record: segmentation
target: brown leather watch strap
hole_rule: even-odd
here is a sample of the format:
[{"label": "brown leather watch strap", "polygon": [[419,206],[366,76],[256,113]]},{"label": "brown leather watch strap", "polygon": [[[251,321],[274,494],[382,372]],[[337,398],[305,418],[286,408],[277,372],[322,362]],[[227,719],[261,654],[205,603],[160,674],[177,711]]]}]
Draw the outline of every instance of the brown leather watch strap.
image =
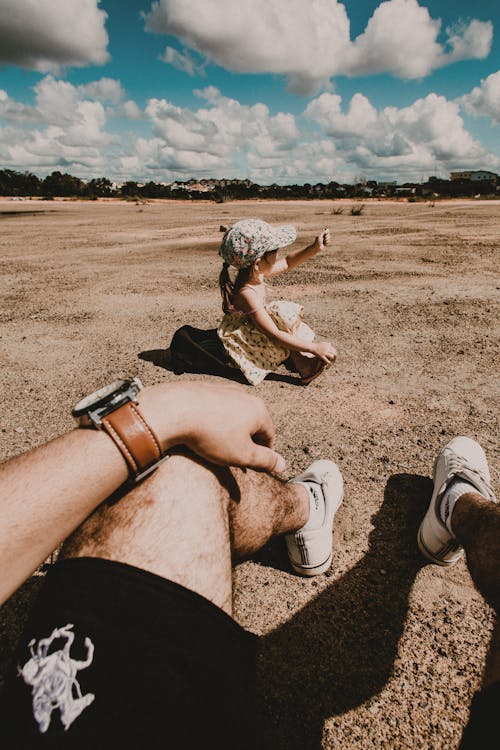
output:
[{"label": "brown leather watch strap", "polygon": [[141,474],[151,466],[162,459],[162,450],[157,437],[146,421],[135,403],[129,402],[102,418],[102,427],[114,441],[121,452],[135,477]]}]

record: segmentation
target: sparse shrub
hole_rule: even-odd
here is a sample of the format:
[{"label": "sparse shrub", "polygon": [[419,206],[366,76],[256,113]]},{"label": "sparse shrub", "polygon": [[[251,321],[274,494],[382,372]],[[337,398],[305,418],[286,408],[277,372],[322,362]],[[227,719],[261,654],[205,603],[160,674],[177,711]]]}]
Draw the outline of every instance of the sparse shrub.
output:
[{"label": "sparse shrub", "polygon": [[364,204],[361,204],[357,206],[352,206],[350,213],[353,216],[358,216],[362,215],[363,212],[365,207]]},{"label": "sparse shrub", "polygon": [[221,204],[227,202],[225,201],[229,199],[229,195],[228,192],[224,189],[218,189],[218,188],[212,191],[212,199],[213,199],[215,203]]},{"label": "sparse shrub", "polygon": [[332,214],[335,215],[339,215],[343,214],[344,209],[341,207],[336,207],[332,209]]}]

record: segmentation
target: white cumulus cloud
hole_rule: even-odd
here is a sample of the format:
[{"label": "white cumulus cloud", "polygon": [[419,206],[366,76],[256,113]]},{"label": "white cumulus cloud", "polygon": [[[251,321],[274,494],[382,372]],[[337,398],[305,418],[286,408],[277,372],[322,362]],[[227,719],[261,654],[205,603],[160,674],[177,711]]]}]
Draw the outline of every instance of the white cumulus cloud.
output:
[{"label": "white cumulus cloud", "polygon": [[151,139],[141,137],[136,139],[135,153],[124,156],[121,167],[137,169],[141,163],[151,178],[156,178],[167,170],[170,177],[185,178],[193,176],[214,176],[239,177],[242,173],[261,174],[260,169],[282,171],[277,165],[289,163],[292,172],[295,150],[301,137],[294,115],[287,113],[271,114],[267,106],[261,103],[249,106],[222,95],[216,87],[210,86],[194,92],[203,103],[196,111],[175,105],[165,99],[150,99],[145,109],[145,116],[149,120],[153,135]]},{"label": "white cumulus cloud", "polygon": [[239,0],[238,4],[229,0],[161,0],[154,3],[146,20],[146,29],[176,36],[187,46],[203,54],[209,59],[228,69],[243,72],[271,72],[285,74],[297,85],[311,87],[327,79],[338,65],[349,42],[349,22],[344,6],[335,0],[309,0],[306,4],[301,0]]},{"label": "white cumulus cloud", "polygon": [[218,173],[229,166],[227,159],[207,152],[178,148],[171,146],[162,138],[145,139],[141,137],[136,140],[135,152],[122,157],[121,166],[123,171],[132,169],[135,175],[142,175],[144,179],[163,180],[166,176],[185,179],[194,175],[202,176],[212,173]]},{"label": "white cumulus cloud", "polygon": [[191,76],[200,75],[205,75],[203,65],[200,65],[188,51],[180,52],[169,46],[166,46],[164,54],[159,58],[164,62],[171,65],[175,68],[184,72]]},{"label": "white cumulus cloud", "polygon": [[324,93],[309,103],[304,114],[318,124],[326,135],[333,139],[339,152],[343,154],[346,162],[356,165],[375,177],[384,174],[406,175],[406,179],[415,179],[415,175],[435,172],[437,166],[442,172],[462,166],[479,168],[481,164],[490,163],[492,158],[498,164],[500,159],[488,153],[466,130],[457,104],[433,93],[405,108],[387,107],[378,112],[365,96],[358,94],[354,95],[346,112],[342,112],[342,103],[339,95]]},{"label": "white cumulus cloud", "polygon": [[431,19],[427,8],[420,6],[416,0],[389,0],[379,5],[370,19],[364,32],[354,42],[350,49],[347,64],[347,71],[352,74],[361,73],[365,74],[389,71],[402,78],[414,78],[426,75],[434,68],[442,50],[437,38],[440,28],[440,21]]},{"label": "white cumulus cloud", "polygon": [[5,91],[0,90],[0,120],[8,124],[0,130],[0,147],[3,164],[17,169],[44,170],[63,168],[71,170],[78,176],[95,175],[98,168],[101,173],[114,173],[113,155],[120,147],[117,136],[107,130],[109,117],[125,117],[129,119],[137,119],[143,115],[134,101],[124,101],[125,93],[119,81],[105,78],[77,86],[49,75],[39,81],[34,88],[35,98],[33,106],[14,101]]},{"label": "white cumulus cloud", "polygon": [[482,58],[487,56],[491,47],[493,32],[492,23],[473,20],[468,23],[458,22],[455,26],[446,28],[446,42],[444,46],[437,41],[442,25],[440,19],[432,19],[427,8],[419,5],[418,0],[388,0],[377,7],[367,25],[365,32],[356,38],[349,51],[345,72],[353,75],[384,72],[389,72],[401,78],[412,79],[426,76],[435,69],[459,60]]},{"label": "white cumulus cloud", "polygon": [[500,124],[500,71],[497,71],[481,81],[480,85],[467,94],[457,100],[464,108],[468,112],[475,115],[490,116],[494,124]]},{"label": "white cumulus cloud", "polygon": [[203,106],[194,112],[189,109],[176,106],[165,100],[152,99],[148,103],[145,112],[150,118],[154,135],[164,140],[167,145],[183,150],[190,150],[214,155],[225,156],[239,150],[286,150],[299,135],[294,116],[287,113],[279,113],[271,117],[268,107],[260,102],[252,106],[240,104],[237,100],[225,97],[213,85],[204,89],[195,91],[198,97],[207,102],[209,106]]},{"label": "white cumulus cloud", "polygon": [[477,20],[472,20],[468,25],[462,22],[460,22],[453,27],[447,28],[448,41],[451,51],[445,57],[445,62],[452,62],[456,60],[469,59],[483,59],[487,57],[490,51],[493,35],[493,26],[491,22],[481,22]]},{"label": "white cumulus cloud", "polygon": [[[351,41],[349,18],[344,4],[335,0],[240,0],[236,3],[232,0],[155,0],[145,18],[148,31],[176,36],[184,46],[204,55],[206,59],[233,71],[255,73],[275,73],[287,76],[290,88],[303,93],[311,93],[328,83],[330,78],[339,74],[354,75],[387,72],[403,78],[417,78],[427,75],[434,69],[461,59],[486,57],[491,47],[493,28],[491,22],[474,20],[468,23],[460,22],[446,30],[446,42],[437,41],[441,31],[441,20],[431,18],[429,11],[416,0],[387,0],[378,5],[362,34]],[[193,60],[169,47],[166,61],[193,74],[197,71]]]},{"label": "white cumulus cloud", "polygon": [[[403,108],[391,107],[379,109],[364,95],[358,92],[346,103],[337,93],[325,92],[310,101],[301,115],[284,111],[273,114],[264,103],[244,104],[211,86],[193,91],[199,101],[195,108],[181,107],[165,99],[149,98],[143,111],[127,97],[119,81],[105,78],[78,86],[49,75],[37,82],[33,105],[18,102],[0,88],[0,155],[3,167],[44,174],[59,168],[80,177],[105,176],[115,180],[127,179],[163,181],[201,177],[248,177],[260,183],[351,182],[360,173],[371,179],[392,178],[400,181],[417,180],[463,168],[500,169],[500,158],[486,151],[467,131],[459,107],[494,117],[498,110],[500,73],[494,74],[460,100],[451,101],[432,93]],[[129,129],[118,136],[113,133],[111,119],[129,117]],[[142,118],[139,126],[133,121]]]},{"label": "white cumulus cloud", "polygon": [[13,100],[4,90],[0,89],[0,118],[12,122],[19,121],[17,122],[27,121],[32,119],[32,108],[28,105]]},{"label": "white cumulus cloud", "polygon": [[13,64],[43,72],[57,72],[61,67],[68,66],[100,65],[105,63],[109,57],[107,50],[108,38],[105,27],[106,13],[99,7],[99,0],[26,0],[0,0],[0,64]]},{"label": "white cumulus cloud", "polygon": [[124,98],[125,93],[119,80],[104,77],[98,80],[78,86],[77,89],[80,95],[97,101],[106,102],[113,104],[117,104]]},{"label": "white cumulus cloud", "polygon": [[139,120],[142,116],[142,112],[138,105],[132,100],[126,100],[123,104],[116,112],[118,115],[122,114],[125,118],[133,120]]}]

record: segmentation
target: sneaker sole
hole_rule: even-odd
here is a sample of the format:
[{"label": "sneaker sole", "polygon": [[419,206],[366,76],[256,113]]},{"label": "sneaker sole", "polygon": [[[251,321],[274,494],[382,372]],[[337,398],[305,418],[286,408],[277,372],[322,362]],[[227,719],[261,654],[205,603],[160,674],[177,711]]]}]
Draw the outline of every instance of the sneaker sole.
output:
[{"label": "sneaker sole", "polygon": [[323,562],[315,566],[299,566],[295,565],[292,561],[289,561],[291,566],[295,573],[304,576],[316,576],[322,573],[327,571],[330,567],[333,559],[333,549],[328,558]]},{"label": "sneaker sole", "polygon": [[[457,552],[455,557],[448,559],[443,559],[434,555],[426,546],[422,537],[422,523],[417,533],[417,543],[419,550],[423,556],[433,563],[445,567],[450,567],[457,563],[463,556],[464,552],[463,548]],[[449,545],[441,549],[442,554],[447,554],[456,544],[456,539],[451,539]]]},{"label": "sneaker sole", "polygon": [[[310,577],[319,575],[327,571],[331,566],[333,558],[333,544],[332,546],[332,550],[326,560],[314,566],[300,565],[295,564],[290,558],[289,560],[290,564],[295,573],[305,576],[310,576]],[[335,513],[343,502],[344,492],[342,491]]]}]

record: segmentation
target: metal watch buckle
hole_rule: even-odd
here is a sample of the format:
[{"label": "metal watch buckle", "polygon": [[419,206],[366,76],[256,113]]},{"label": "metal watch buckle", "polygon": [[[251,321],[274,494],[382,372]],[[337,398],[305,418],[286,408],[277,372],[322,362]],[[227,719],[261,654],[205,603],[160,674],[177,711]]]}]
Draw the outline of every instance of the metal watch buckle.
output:
[{"label": "metal watch buckle", "polygon": [[160,459],[151,465],[141,473],[137,475],[133,475],[129,476],[129,481],[133,484],[138,484],[144,479],[155,471],[159,466],[163,462],[170,458],[170,454],[166,454]]},{"label": "metal watch buckle", "polygon": [[115,411],[122,406],[129,402],[138,403],[137,395],[143,387],[142,382],[137,378],[133,378],[130,382],[128,388],[124,391],[117,394],[104,406],[98,407],[94,410],[90,409],[88,412],[88,417],[98,429],[102,429],[102,418]]}]

